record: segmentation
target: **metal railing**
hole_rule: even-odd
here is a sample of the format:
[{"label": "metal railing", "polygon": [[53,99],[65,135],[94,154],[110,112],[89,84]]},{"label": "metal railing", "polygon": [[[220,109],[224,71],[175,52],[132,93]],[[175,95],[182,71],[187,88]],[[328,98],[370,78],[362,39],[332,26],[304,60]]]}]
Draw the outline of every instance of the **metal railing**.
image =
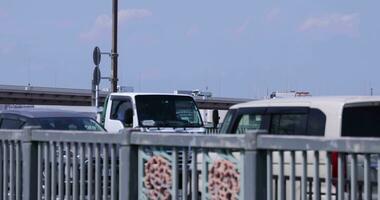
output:
[{"label": "metal railing", "polygon": [[21,131],[5,130],[0,131],[0,144],[1,148],[0,159],[0,178],[2,199],[70,199],[128,199],[124,196],[120,196],[119,181],[120,176],[125,175],[119,162],[126,160],[119,155],[122,153],[127,140],[126,136],[122,134],[112,134],[81,132],[44,131],[40,130],[25,129]]},{"label": "metal railing", "polygon": [[377,166],[380,166],[380,139],[370,138],[352,138],[330,139],[319,137],[287,136],[267,135],[260,133],[206,135],[162,133],[143,133],[126,130],[113,134],[65,131],[49,131],[26,129],[13,131],[9,130],[0,131],[0,189],[1,199],[121,199],[249,199],[259,200],[312,199],[380,199],[378,195],[380,176]]},{"label": "metal railing", "polygon": [[206,129],[205,127],[206,133],[207,134],[219,134],[220,133],[220,129],[219,128],[207,127]]},{"label": "metal railing", "polygon": [[[267,167],[267,186],[267,199],[274,199],[273,194],[278,194],[276,199],[328,199],[337,199],[341,200],[346,199],[380,199],[379,188],[380,175],[378,167],[380,163],[380,139],[376,138],[349,138],[329,139],[318,137],[260,135],[257,141],[259,149],[265,150]],[[277,184],[273,184],[274,171],[276,171]],[[296,178],[301,179],[300,184],[296,184]],[[272,190],[274,185],[277,189],[277,191]],[[278,154],[275,159],[274,153]]]}]

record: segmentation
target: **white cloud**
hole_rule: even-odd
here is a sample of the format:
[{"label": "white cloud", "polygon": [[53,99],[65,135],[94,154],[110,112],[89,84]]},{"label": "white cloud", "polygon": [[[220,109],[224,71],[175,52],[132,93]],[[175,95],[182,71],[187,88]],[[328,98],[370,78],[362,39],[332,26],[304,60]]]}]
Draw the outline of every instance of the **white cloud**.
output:
[{"label": "white cloud", "polygon": [[9,16],[8,15],[8,13],[0,8],[0,18],[3,17]]},{"label": "white cloud", "polygon": [[66,19],[66,20],[57,21],[57,27],[61,28],[65,28],[63,29],[67,28],[72,27],[74,23],[73,21],[69,20]]},{"label": "white cloud", "polygon": [[234,32],[236,33],[234,34],[240,35],[246,31],[250,23],[250,20],[248,19],[246,19],[243,23],[236,28]]},{"label": "white cloud", "polygon": [[15,51],[15,47],[16,48],[14,45],[10,44],[0,44],[0,55],[6,55],[10,54]]},{"label": "white cloud", "polygon": [[123,24],[131,20],[140,19],[152,16],[152,12],[148,10],[144,9],[128,9],[124,10],[120,10],[118,14],[119,23],[122,24]]},{"label": "white cloud", "polygon": [[189,37],[193,37],[199,35],[200,31],[199,27],[196,25],[192,26],[186,31],[186,36]]},{"label": "white cloud", "polygon": [[358,26],[360,22],[359,14],[355,13],[347,14],[340,14],[336,13],[318,17],[311,17],[305,20],[299,27],[299,31],[304,32],[325,32],[337,34],[345,35],[353,37],[358,35]]},{"label": "white cloud", "polygon": [[[89,31],[84,32],[80,34],[80,39],[84,40],[85,41],[92,41],[97,40],[103,36],[111,32],[112,24],[112,20],[111,16],[107,15],[101,15],[96,18],[96,19],[93,25],[90,29]],[[144,9],[126,9],[124,10],[119,10],[118,15],[118,26],[122,26],[130,21],[141,19],[152,16],[152,12],[148,10]]]},{"label": "white cloud", "polygon": [[266,13],[265,18],[266,21],[271,22],[275,20],[279,17],[280,13],[280,9],[278,8],[274,8],[270,10]]}]

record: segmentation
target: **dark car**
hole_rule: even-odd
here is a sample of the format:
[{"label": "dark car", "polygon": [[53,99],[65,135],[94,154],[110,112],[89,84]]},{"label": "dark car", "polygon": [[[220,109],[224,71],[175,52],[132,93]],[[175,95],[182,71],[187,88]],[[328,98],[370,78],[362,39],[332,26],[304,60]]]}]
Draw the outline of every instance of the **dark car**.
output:
[{"label": "dark car", "polygon": [[44,109],[29,108],[25,109],[20,109],[8,110],[0,111],[0,129],[21,129],[27,126],[31,126],[46,130],[66,130],[89,131],[105,131],[105,129],[92,118],[84,113],[69,111],[54,109]]}]

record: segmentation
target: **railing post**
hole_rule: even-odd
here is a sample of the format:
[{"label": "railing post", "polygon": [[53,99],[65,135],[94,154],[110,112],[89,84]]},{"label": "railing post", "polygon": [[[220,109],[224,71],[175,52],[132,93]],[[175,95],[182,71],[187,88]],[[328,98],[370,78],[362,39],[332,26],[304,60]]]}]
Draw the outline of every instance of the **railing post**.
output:
[{"label": "railing post", "polygon": [[25,128],[24,130],[25,138],[22,142],[22,199],[25,200],[36,200],[37,198],[37,193],[38,189],[37,185],[38,175],[37,170],[38,164],[37,162],[38,158],[37,146],[38,146],[36,142],[32,141],[32,132],[33,128]]},{"label": "railing post", "polygon": [[260,132],[249,132],[245,134],[245,138],[244,165],[244,174],[243,191],[244,199],[261,200],[265,200],[267,191],[266,185],[266,156],[265,151],[258,150],[257,145],[257,137]]},{"label": "railing post", "polygon": [[119,183],[119,200],[133,200],[138,199],[138,160],[137,148],[131,143],[131,135],[133,131],[132,129],[126,129],[119,131],[126,136],[126,140],[120,145],[119,152],[119,170],[120,174]]}]

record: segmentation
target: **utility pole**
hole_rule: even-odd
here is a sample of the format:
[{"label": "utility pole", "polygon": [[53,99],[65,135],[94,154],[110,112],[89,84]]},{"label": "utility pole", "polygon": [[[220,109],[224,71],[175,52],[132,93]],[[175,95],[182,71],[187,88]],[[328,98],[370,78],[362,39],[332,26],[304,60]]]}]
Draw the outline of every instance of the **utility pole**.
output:
[{"label": "utility pole", "polygon": [[112,73],[112,77],[111,86],[112,92],[117,92],[118,74],[118,55],[117,51],[118,23],[118,0],[113,0],[112,11],[112,36],[112,44],[111,57]]}]

